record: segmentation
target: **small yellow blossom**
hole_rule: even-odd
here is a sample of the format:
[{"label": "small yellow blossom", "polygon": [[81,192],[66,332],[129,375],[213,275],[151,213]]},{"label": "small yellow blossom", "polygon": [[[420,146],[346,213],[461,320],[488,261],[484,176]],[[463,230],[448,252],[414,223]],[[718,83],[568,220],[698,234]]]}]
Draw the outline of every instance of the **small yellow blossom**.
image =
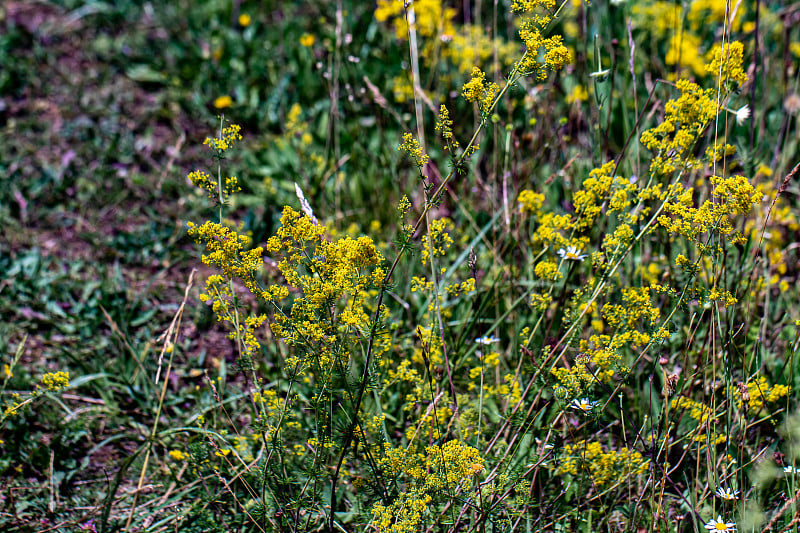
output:
[{"label": "small yellow blossom", "polygon": [[179,461],[183,461],[187,459],[187,456],[182,451],[178,450],[170,450],[168,453],[174,460]]},{"label": "small yellow blossom", "polygon": [[42,383],[46,389],[52,392],[57,392],[65,388],[69,387],[69,373],[67,372],[60,371],[58,372],[45,374],[42,378]]},{"label": "small yellow blossom", "polygon": [[232,98],[228,95],[224,95],[219,97],[214,100],[213,104],[215,108],[220,109],[228,108],[232,106],[233,102]]},{"label": "small yellow blossom", "polygon": [[301,36],[300,40],[300,44],[303,46],[308,48],[314,45],[315,41],[315,36],[311,34],[307,33],[306,33]]},{"label": "small yellow blossom", "polygon": [[537,193],[531,190],[526,189],[526,190],[521,191],[518,197],[518,202],[520,205],[520,209],[521,213],[537,213],[541,208],[544,202],[544,195],[540,193]]},{"label": "small yellow blossom", "polygon": [[566,100],[568,104],[579,103],[588,100],[588,93],[586,88],[581,85],[576,85],[571,92],[567,95]]},{"label": "small yellow blossom", "polygon": [[241,27],[246,27],[250,25],[252,21],[251,17],[249,14],[243,13],[245,14],[241,14],[238,18],[238,22]]}]

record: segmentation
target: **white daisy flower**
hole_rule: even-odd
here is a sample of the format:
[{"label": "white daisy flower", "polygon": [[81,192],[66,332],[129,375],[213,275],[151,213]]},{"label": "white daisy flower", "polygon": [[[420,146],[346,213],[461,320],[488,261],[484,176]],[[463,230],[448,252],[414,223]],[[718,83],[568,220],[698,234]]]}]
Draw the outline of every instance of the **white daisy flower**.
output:
[{"label": "white daisy flower", "polygon": [[574,399],[570,404],[571,408],[579,410],[585,413],[589,413],[598,403],[597,401],[592,401],[587,398],[583,398],[579,399]]},{"label": "white daisy flower", "polygon": [[716,492],[717,496],[725,500],[734,500],[738,498],[740,491],[736,490],[732,490],[729,488],[724,489],[719,487]]},{"label": "white daisy flower", "polygon": [[708,531],[722,532],[735,531],[736,527],[735,522],[724,522],[720,514],[716,519],[713,519],[707,522],[704,526]]},{"label": "white daisy flower", "polygon": [[588,256],[585,254],[579,254],[580,250],[575,246],[569,246],[565,249],[563,248],[557,251],[558,255],[564,259],[582,261]]},{"label": "white daisy flower", "polygon": [[750,117],[751,113],[750,109],[748,105],[744,105],[738,109],[735,113],[736,117],[736,121],[738,125],[741,125]]},{"label": "white daisy flower", "polygon": [[476,338],[474,342],[478,344],[485,345],[489,345],[500,341],[499,337],[493,336],[487,336],[489,335],[477,338]]}]

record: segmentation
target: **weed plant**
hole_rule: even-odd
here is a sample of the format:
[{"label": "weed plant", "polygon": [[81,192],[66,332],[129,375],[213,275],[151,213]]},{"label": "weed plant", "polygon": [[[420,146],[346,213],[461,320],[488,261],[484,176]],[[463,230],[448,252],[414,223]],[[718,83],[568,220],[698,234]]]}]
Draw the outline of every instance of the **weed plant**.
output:
[{"label": "weed plant", "polygon": [[[243,427],[220,406],[219,417],[229,418],[231,437],[218,439],[201,423],[197,451],[184,458],[199,472],[212,467],[247,517],[264,530],[346,530],[352,527],[401,532],[493,527],[545,531],[567,528],[734,529],[736,522],[754,522],[770,486],[793,479],[793,464],[771,475],[761,461],[765,437],[788,409],[798,322],[791,342],[776,343],[785,372],[769,372],[761,362],[762,339],[748,332],[762,329],[752,310],[766,308],[769,290],[754,279],[772,209],[791,181],[791,173],[767,204],[755,181],[742,176],[725,125],[748,119],[747,107],[731,111],[748,79],[743,67],[744,46],[730,37],[737,20],[724,11],[719,43],[686,63],[707,81],[706,88],[676,72],[673,81],[658,80],[651,91],[668,90],[660,121],[639,131],[643,108],[630,137],[638,136],[640,151],[633,163],[628,139],[615,157],[585,173],[554,207],[544,186],[522,189],[512,210],[506,204],[506,229],[486,248],[480,235],[503,224],[497,215],[476,236],[457,229],[450,217],[436,216],[451,181],[466,180],[483,130],[514,107],[503,103],[524,76],[541,83],[573,57],[554,27],[564,4],[512,1],[525,51],[520,59],[495,58],[496,68],[511,67],[501,86],[474,65],[460,95],[475,107],[475,132],[461,148],[446,104],[441,103],[436,124],[451,171],[435,180],[420,124],[398,145],[417,169],[422,195],[399,200],[395,247],[381,250],[369,236],[337,236],[320,224],[299,186],[300,210],[284,207],[277,232],[261,248],[224,223],[222,208],[237,179],[194,173],[189,177],[220,205],[218,222],[190,223],[189,233],[206,247],[203,262],[220,270],[208,279],[202,299],[210,301],[218,319],[231,325],[248,398],[237,417],[248,421]],[[377,19],[394,18],[397,37],[409,39],[411,67],[409,97],[421,102],[420,61],[444,61],[438,43],[456,41],[448,8],[436,2],[378,3]],[[218,161],[240,136],[238,126],[222,126],[219,137],[206,139]],[[266,314],[239,306],[238,290],[247,290],[261,302]],[[278,270],[273,282],[261,282],[258,274],[265,259]],[[791,521],[791,502],[772,517]],[[595,85],[608,77],[598,56]],[[397,266],[416,261],[422,269],[409,268],[405,278]],[[235,491],[224,479],[241,478],[241,490]],[[268,365],[258,363],[264,351],[274,354]],[[572,100],[586,98],[577,87]]]},{"label": "weed plant", "polygon": [[[798,265],[796,126],[799,44],[791,40],[797,9],[752,2],[602,2],[515,0],[505,3],[379,0],[375,6],[307,5],[306,21],[332,9],[326,25],[287,30],[296,73],[281,73],[276,59],[258,48],[257,29],[266,22],[247,1],[219,11],[230,23],[213,25],[210,49],[178,48],[189,65],[172,71],[198,95],[210,92],[202,81],[224,73],[230,85],[204,95],[206,115],[220,114],[218,131],[202,143],[207,164],[191,171],[187,233],[202,251],[200,311],[187,304],[196,273],[158,336],[133,329],[156,318],[112,283],[99,294],[117,296],[116,304],[85,292],[70,301],[85,319],[52,323],[69,335],[105,326],[126,358],[106,363],[63,357],[72,371],[32,372],[21,363],[27,337],[8,344],[2,387],[3,470],[53,471],[98,420],[67,428],[49,454],[24,444],[32,422],[77,385],[106,391],[103,404],[130,412],[127,454],[86,517],[73,513],[53,530],[140,531],[728,531],[797,531],[800,527],[797,390],[800,317],[796,308]],[[0,257],[23,303],[47,311],[47,261],[34,253]],[[204,312],[224,327],[229,341],[200,356],[188,355],[193,337],[213,334],[215,326],[200,327]],[[111,241],[133,263],[154,253],[136,234],[122,233]],[[3,514],[18,528],[24,516],[57,516],[55,495],[35,513],[5,499]],[[145,83],[163,84],[170,65],[142,62],[130,75]],[[783,69],[783,93],[778,102],[767,88]],[[262,119],[276,130],[265,137],[249,138]],[[266,72],[272,95],[258,85],[255,72]],[[147,235],[174,244],[155,224]],[[381,61],[380,82],[365,65]],[[780,131],[767,145],[756,132]],[[344,27],[369,27],[361,38]],[[124,392],[125,405],[107,391]],[[290,98],[279,88],[298,86]]]}]

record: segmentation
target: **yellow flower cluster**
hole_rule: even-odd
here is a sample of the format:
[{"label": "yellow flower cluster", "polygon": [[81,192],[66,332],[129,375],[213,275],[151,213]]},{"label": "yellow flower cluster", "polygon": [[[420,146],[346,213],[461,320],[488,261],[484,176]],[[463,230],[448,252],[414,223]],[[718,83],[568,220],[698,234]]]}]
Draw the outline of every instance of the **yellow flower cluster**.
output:
[{"label": "yellow flower cluster", "polygon": [[492,38],[484,32],[482,27],[474,25],[463,25],[451,39],[449,35],[442,35],[443,56],[452,61],[458,71],[464,74],[468,74],[472,71],[472,67],[477,64],[489,64],[493,59],[495,54],[500,65],[507,68],[511,66],[518,56],[518,45],[513,42],[506,41],[500,38]]},{"label": "yellow flower cluster", "polygon": [[670,1],[656,1],[654,2],[637,2],[632,7],[632,12],[639,20],[642,25],[652,31],[658,36],[662,36],[674,32],[675,28],[680,27],[682,15],[682,8]]},{"label": "yellow flower cluster", "polygon": [[410,209],[412,205],[407,195],[404,195],[398,203],[397,208],[401,220],[403,219]]},{"label": "yellow flower cluster", "polygon": [[389,368],[384,383],[384,387],[387,387],[396,382],[403,381],[417,384],[421,381],[421,377],[416,369],[412,368],[412,360],[406,359],[401,361],[397,368]]},{"label": "yellow flower cluster", "polygon": [[372,510],[374,527],[381,533],[416,533],[420,530],[422,522],[432,500],[432,496],[412,490],[400,494],[392,504],[385,506],[379,503],[374,504]]},{"label": "yellow flower cluster", "polygon": [[[594,226],[597,218],[605,205],[609,213],[618,213],[621,221],[613,231],[606,234],[602,247],[612,255],[629,244],[634,236],[632,225],[650,212],[650,207],[641,205],[634,212],[631,208],[634,203],[664,197],[665,193],[657,183],[641,189],[630,180],[617,176],[613,176],[615,162],[611,161],[591,171],[578,190],[573,193],[572,203],[575,208],[574,217],[552,213],[547,213],[539,215],[539,223],[533,235],[533,242],[549,246],[555,250],[573,248],[579,250],[584,249],[588,243],[588,237],[584,236],[576,237],[575,233],[583,233]],[[535,209],[541,198],[530,191],[523,191],[519,199],[523,206],[523,210]],[[568,232],[572,234],[570,239],[563,235]]]},{"label": "yellow flower cluster", "polygon": [[559,367],[553,368],[551,372],[558,384],[559,396],[563,399],[576,398],[584,394],[593,382],[607,382],[613,377],[614,373],[622,368],[619,363],[620,357],[618,350],[609,347],[612,338],[606,335],[592,335],[588,341],[582,339],[581,344],[582,351],[575,359],[574,363],[569,369]]},{"label": "yellow flower cluster", "polygon": [[440,364],[444,361],[441,337],[435,332],[433,327],[429,327],[417,325],[415,329],[415,334],[421,346],[416,347],[412,355],[412,361],[423,366],[426,358],[428,359],[431,369]]},{"label": "yellow flower cluster", "polygon": [[477,449],[455,440],[451,440],[441,446],[435,445],[426,447],[426,469],[434,474],[426,475],[425,482],[425,490],[438,491],[446,490],[452,493],[459,489],[471,487],[471,478],[483,470],[484,462]]},{"label": "yellow flower cluster", "polygon": [[241,190],[241,188],[238,183],[238,179],[234,176],[226,177],[221,192],[218,189],[218,182],[214,180],[204,171],[193,171],[188,175],[188,179],[196,186],[202,189],[206,190],[208,196],[210,200],[217,200],[224,201],[232,194]]},{"label": "yellow flower cluster", "polygon": [[737,405],[741,409],[746,402],[748,408],[752,410],[759,410],[764,407],[766,403],[773,403],[790,394],[791,388],[785,385],[777,384],[770,386],[765,377],[759,376],[757,379],[748,381],[744,391],[736,389],[734,395]]},{"label": "yellow flower cluster", "polygon": [[432,445],[425,448],[425,453],[417,453],[401,448],[384,447],[384,456],[379,459],[378,464],[389,476],[400,478],[404,477],[407,481],[408,486],[390,505],[376,504],[372,507],[373,523],[380,532],[403,533],[415,533],[420,530],[434,496],[442,494],[453,496],[459,491],[470,487],[475,476],[483,470],[484,462],[477,449],[455,440],[451,440],[441,445]]},{"label": "yellow flower cluster", "polygon": [[[484,399],[494,397],[500,405],[509,406],[515,406],[522,400],[522,391],[519,380],[512,374],[506,374],[496,384],[488,383],[484,384],[483,389],[483,395]],[[496,367],[499,362],[499,355],[495,352],[486,356],[484,360],[487,366],[492,365]],[[479,374],[481,367],[476,367],[470,370],[470,377],[473,377],[473,373]],[[469,383],[468,389],[473,390],[476,388],[474,383]],[[497,359],[492,361],[493,355]]]},{"label": "yellow flower cluster", "polygon": [[[441,0],[413,0],[415,30],[423,37],[437,37],[443,35],[453,36],[456,32],[452,22],[458,12],[453,8],[443,6]],[[407,40],[409,35],[409,29],[405,14],[406,4],[395,0],[378,0],[376,9],[374,13],[375,19],[383,23],[392,17],[397,39]]]},{"label": "yellow flower cluster", "polygon": [[[741,21],[746,11],[743,4],[742,8],[734,10],[729,6],[728,0],[693,0],[689,8],[689,12],[687,18],[693,31],[697,31],[704,27],[708,27],[715,23],[722,23],[733,14],[736,14],[732,21],[729,21],[731,30],[738,32],[742,26]],[[673,8],[675,4],[671,4]]]},{"label": "yellow flower cluster", "polygon": [[691,418],[697,421],[699,425],[703,425],[707,424],[712,414],[711,408],[702,403],[696,401],[684,396],[675,397],[671,402],[671,408],[676,409],[685,410],[689,416]]},{"label": "yellow flower cluster", "polygon": [[[254,332],[266,322],[266,315],[250,315],[241,317],[236,309],[235,299],[231,291],[229,280],[218,274],[212,274],[206,281],[206,290],[199,295],[202,302],[212,301],[212,310],[219,322],[230,322],[232,329],[228,334],[228,339],[239,339],[242,355],[251,356],[256,353],[260,346]],[[250,278],[247,285],[255,286],[255,281]]]},{"label": "yellow flower cluster", "polygon": [[700,166],[690,155],[692,147],[716,115],[718,110],[715,89],[702,90],[696,83],[681,79],[677,83],[677,87],[681,93],[680,97],[668,101],[665,106],[665,117],[661,124],[644,132],[641,137],[641,144],[655,153],[650,166],[651,172],[655,174],[671,174],[683,163],[689,166]]},{"label": "yellow flower cluster", "polygon": [[684,73],[687,66],[696,76],[703,76],[706,72],[705,63],[701,55],[698,51],[702,48],[702,42],[699,36],[685,31],[674,34],[670,37],[669,46],[665,59],[665,63],[670,66],[681,65],[680,73]]},{"label": "yellow flower cluster", "polygon": [[552,301],[552,296],[549,294],[545,294],[533,293],[530,298],[529,305],[535,309],[542,311],[546,310]]},{"label": "yellow flower cluster", "polygon": [[316,39],[314,35],[308,33],[304,33],[300,38],[299,41],[301,45],[307,48],[310,48],[314,44]]},{"label": "yellow flower cluster", "polygon": [[45,389],[52,392],[57,392],[65,388],[69,387],[69,372],[59,371],[54,373],[45,373],[41,381]]},{"label": "yellow flower cluster", "polygon": [[[608,303],[602,306],[601,312],[602,318],[596,316],[592,321],[592,327],[600,331],[606,324],[615,330],[613,335],[593,334],[587,340],[580,340],[580,352],[571,368],[553,368],[551,373],[567,395],[574,398],[584,394],[594,381],[608,383],[616,373],[624,377],[630,370],[621,363],[623,350],[667,339],[670,333],[663,327],[657,327],[660,317],[660,310],[653,305],[650,293],[651,287],[626,287],[621,289],[620,303]],[[582,297],[584,291],[578,291],[573,300],[577,303]],[[579,306],[576,311],[582,311],[584,306]],[[586,311],[594,312],[592,308]]]},{"label": "yellow flower cluster", "polygon": [[451,120],[448,109],[443,103],[440,107],[440,111],[435,126],[435,130],[440,132],[443,138],[446,142],[445,148],[452,151],[459,147],[458,141],[454,137],[452,130],[453,121]]},{"label": "yellow flower cluster", "polygon": [[229,95],[224,95],[216,98],[213,102],[213,106],[217,109],[225,109],[231,107],[233,104],[233,98]]},{"label": "yellow flower cluster", "polygon": [[[670,1],[662,1],[636,2],[631,9],[635,17],[639,20],[641,27],[646,27],[659,37],[675,32],[675,28],[681,27],[684,17],[683,6]],[[727,0],[694,0],[688,3],[688,13],[684,14],[688,22],[688,30],[694,34],[706,28],[714,28],[725,21],[726,13],[729,17],[731,13]],[[744,3],[741,9],[733,10],[736,16],[731,22],[731,28],[734,32],[738,32],[742,26],[742,21],[746,11]],[[684,30],[683,35],[692,35]]]},{"label": "yellow flower cluster", "polygon": [[581,85],[576,85],[572,90],[566,97],[566,102],[569,104],[579,103],[588,100],[589,94],[585,87]]},{"label": "yellow flower cluster", "polygon": [[188,223],[188,234],[194,237],[197,242],[205,245],[207,253],[202,256],[203,263],[220,269],[227,280],[240,279],[249,290],[255,294],[260,294],[255,278],[255,274],[262,265],[262,247],[246,250],[250,243],[250,237],[244,236],[221,224],[207,221],[201,226],[197,226],[192,222]]},{"label": "yellow flower cluster", "polygon": [[411,133],[405,133],[403,136],[403,141],[398,147],[399,150],[406,153],[413,160],[414,160],[418,168],[422,169],[429,161],[429,156],[423,153],[418,140],[414,138]]},{"label": "yellow flower cluster", "polygon": [[410,284],[410,292],[418,292],[416,291],[427,292],[434,290],[434,281],[428,281],[426,277],[412,276]]},{"label": "yellow flower cluster", "polygon": [[623,447],[619,450],[611,450],[605,451],[599,442],[580,441],[574,444],[569,444],[564,447],[564,455],[561,462],[555,468],[555,475],[571,474],[576,477],[580,473],[588,473],[593,483],[600,487],[612,486],[645,473],[649,469],[650,461],[645,459],[639,452]]},{"label": "yellow flower cluster", "polygon": [[456,282],[445,286],[444,290],[450,297],[454,297],[475,291],[475,278],[469,278],[462,282]]},{"label": "yellow flower cluster", "polygon": [[287,113],[284,125],[284,138],[289,139],[303,135],[307,133],[308,124],[305,122],[300,120],[302,113],[302,108],[298,103],[294,103],[289,109]]},{"label": "yellow flower cluster", "polygon": [[[453,297],[459,296],[461,294],[473,292],[475,289],[475,282],[474,278],[469,278],[462,282],[457,282],[444,286],[444,292]],[[410,292],[430,292],[434,290],[434,281],[428,281],[426,277],[412,276],[410,287]]]},{"label": "yellow flower cluster", "polygon": [[[566,248],[570,245],[570,241],[562,235],[562,231],[568,231],[573,227],[574,223],[569,215],[558,215],[551,212],[542,214],[539,218],[539,224],[533,235],[533,242],[551,246],[555,249]],[[582,249],[582,246],[577,247]]]},{"label": "yellow flower cluster", "polygon": [[686,412],[690,418],[696,421],[694,425],[692,440],[703,444],[702,448],[722,443],[727,440],[727,436],[713,430],[714,426],[713,422],[716,418],[716,416],[711,408],[704,404],[686,397],[681,396],[672,400],[670,404],[672,408],[678,410]]},{"label": "yellow flower cluster", "polygon": [[573,201],[576,217],[575,229],[582,231],[593,226],[595,219],[601,212],[601,206],[606,200],[613,186],[626,192],[630,183],[620,177],[611,177],[615,167],[614,162],[610,161],[601,166],[589,172],[589,177],[582,182],[582,187],[573,194]]},{"label": "yellow flower cluster", "polygon": [[476,102],[482,115],[485,116],[491,111],[495,97],[500,89],[496,83],[486,81],[484,72],[477,67],[473,67],[471,74],[471,78],[462,88],[462,96],[469,102]]},{"label": "yellow flower cluster", "polygon": [[518,197],[518,202],[520,205],[520,210],[522,214],[526,213],[537,214],[543,205],[544,199],[544,195],[540,193],[537,193],[531,190],[525,190],[521,191]]},{"label": "yellow flower cluster", "polygon": [[[271,327],[276,337],[282,338],[290,345],[322,341],[327,344],[333,341],[337,332],[365,326],[369,321],[366,300],[371,291],[381,286],[386,272],[379,266],[383,259],[370,238],[365,236],[357,238],[343,237],[334,242],[323,241],[324,227],[313,223],[307,215],[295,211],[287,206],[283,211],[277,235],[270,238],[266,244],[267,251],[283,257],[277,264],[287,284],[300,293],[294,299],[289,314],[277,313]],[[265,299],[277,303],[288,295],[285,284],[270,287],[263,295]]]},{"label": "yellow flower cluster", "polygon": [[[403,40],[409,39],[409,28],[407,14],[412,7],[414,14],[414,26],[420,44],[420,56],[423,61],[437,62],[443,60],[450,60],[460,73],[468,74],[476,63],[483,64],[494,59],[495,54],[501,65],[508,67],[513,63],[518,53],[517,46],[500,38],[491,38],[480,26],[468,24],[458,27],[456,23],[457,10],[443,5],[442,0],[417,0],[413,2],[405,3],[394,0],[379,0],[374,15],[379,22],[391,21],[397,38]],[[413,88],[406,77],[397,77],[394,82],[395,96],[398,101],[404,101],[413,97]],[[448,80],[449,76],[445,75],[443,79]]]},{"label": "yellow flower cluster", "polygon": [[548,259],[540,262],[534,267],[534,274],[541,279],[551,281],[557,281],[564,277],[562,273],[558,271],[558,264],[553,260]]},{"label": "yellow flower cluster", "polygon": [[428,235],[424,235],[422,239],[421,261],[423,265],[427,265],[432,254],[433,258],[444,255],[454,242],[448,230],[453,228],[453,223],[449,218],[433,219],[431,221]]},{"label": "yellow flower cluster", "polygon": [[711,302],[717,302],[725,306],[731,306],[735,305],[739,301],[729,291],[725,290],[720,290],[716,287],[712,287],[706,294],[706,301]]},{"label": "yellow flower cluster", "polygon": [[207,137],[203,144],[209,146],[220,154],[231,148],[234,142],[243,139],[240,133],[241,129],[240,125],[232,124],[231,125],[222,129],[220,137],[217,138]]},{"label": "yellow flower cluster", "polygon": [[626,248],[632,241],[634,235],[633,230],[630,225],[622,223],[616,227],[613,233],[606,234],[603,240],[602,246],[604,250],[611,252],[611,255],[615,255],[619,251]]},{"label": "yellow flower cluster", "polygon": [[171,458],[177,461],[184,461],[188,459],[188,456],[181,451],[179,450],[170,450],[168,453]]},{"label": "yellow flower cluster", "polygon": [[649,291],[649,287],[627,287],[622,289],[622,305],[606,304],[603,308],[603,316],[606,321],[611,327],[619,329],[633,327],[635,327],[641,318],[648,325],[655,323],[660,316],[660,312],[658,308],[652,306]]},{"label": "yellow flower cluster", "polygon": [[[574,215],[540,214],[532,242],[554,250],[585,249],[588,243],[587,232],[596,226],[600,214],[616,214],[616,221],[611,220],[600,249],[592,254],[592,265],[601,271],[609,267],[614,259],[628,252],[636,237],[642,218],[649,216],[654,206],[647,203],[652,200],[665,202],[658,223],[672,232],[698,240],[699,235],[713,229],[724,235],[734,233],[729,216],[747,213],[762,196],[741,176],[711,178],[714,196],[699,208],[695,208],[691,189],[685,190],[681,184],[663,185],[657,176],[672,173],[679,169],[700,167],[700,163],[693,155],[696,144],[718,112],[717,93],[714,89],[703,90],[696,84],[681,79],[677,84],[680,96],[666,103],[664,122],[642,134],[641,143],[654,152],[650,169],[650,178],[643,188],[638,181],[616,176],[615,163],[611,161],[592,171],[572,197]],[[615,372],[625,376],[629,370],[620,363],[624,350],[669,338],[668,330],[658,326],[659,311],[651,304],[649,282],[647,287],[623,289],[618,300],[602,305],[602,316],[591,316],[592,326],[599,332],[607,326],[614,329],[613,335],[592,335],[588,341],[582,341],[581,353],[572,367],[552,369],[559,398],[581,395],[595,381],[604,382],[611,379]],[[534,268],[535,276],[555,282],[560,276],[556,262],[545,257]],[[735,46],[728,52],[720,51],[717,56],[728,54],[723,62],[730,67],[731,77],[739,76],[740,57]],[[572,305],[574,318],[581,314],[586,297],[592,291],[576,290]],[[727,291],[711,290],[707,296],[726,305],[736,300]],[[724,144],[721,151],[712,150],[709,159],[728,152]],[[535,301],[544,308],[546,298]]]},{"label": "yellow flower cluster", "polygon": [[720,78],[722,83],[735,82],[740,86],[744,85],[748,78],[743,68],[743,46],[741,42],[736,41],[715,46],[709,54],[709,62],[705,67],[708,73]]},{"label": "yellow flower cluster", "polygon": [[753,205],[761,201],[762,196],[744,176],[736,176],[724,178],[712,176],[710,180],[714,186],[714,198],[705,201],[699,208],[694,208],[693,189],[684,189],[681,184],[676,184],[671,188],[674,192],[674,200],[667,202],[664,209],[665,214],[658,218],[659,224],[668,229],[671,233],[683,235],[692,240],[698,240],[698,236],[713,230],[724,236],[732,236],[731,240],[735,242],[741,239],[731,224],[730,217],[734,215],[743,215],[749,213]]},{"label": "yellow flower cluster", "polygon": [[733,155],[736,153],[736,147],[725,143],[714,146],[708,146],[705,151],[706,161],[710,164],[717,163],[723,160],[725,157]]},{"label": "yellow flower cluster", "polygon": [[[555,7],[555,0],[512,0],[512,12],[522,15],[522,19],[520,23],[519,35],[526,47],[526,52],[517,65],[520,72],[531,76],[540,81],[546,79],[548,70],[555,71],[560,69],[571,61],[571,54],[563,42],[562,36],[556,35],[546,38],[543,32],[553,18],[548,14],[538,14],[543,11],[546,13],[552,11]],[[545,61],[540,63],[539,58],[542,53]]]}]

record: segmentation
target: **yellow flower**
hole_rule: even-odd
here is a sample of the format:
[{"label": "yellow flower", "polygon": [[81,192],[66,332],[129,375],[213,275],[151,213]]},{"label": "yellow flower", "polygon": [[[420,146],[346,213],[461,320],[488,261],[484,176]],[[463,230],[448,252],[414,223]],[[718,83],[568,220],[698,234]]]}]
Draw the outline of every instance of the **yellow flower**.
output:
[{"label": "yellow flower", "polygon": [[186,460],[186,456],[182,451],[178,450],[172,450],[167,453],[175,460],[178,461],[182,461]]},{"label": "yellow flower", "polygon": [[306,33],[301,36],[300,40],[300,44],[305,47],[311,47],[315,43],[315,39],[314,35],[313,35]]},{"label": "yellow flower", "polygon": [[214,100],[213,104],[215,108],[220,109],[227,108],[232,106],[233,102],[232,98],[228,95],[224,95],[219,97]]},{"label": "yellow flower", "polygon": [[429,161],[429,156],[424,154],[418,140],[414,139],[412,133],[405,133],[403,136],[403,142],[398,146],[398,150],[405,152],[413,159],[420,168],[426,165]]},{"label": "yellow flower", "polygon": [[238,19],[238,22],[241,27],[246,27],[250,25],[252,20],[250,15],[245,13],[246,14],[241,14]]},{"label": "yellow flower", "polygon": [[[222,129],[221,134],[219,138],[213,138],[207,137],[203,144],[206,145],[219,152],[223,152],[229,149],[235,141],[242,139],[241,128],[238,124],[233,124]],[[199,181],[196,181],[190,175],[189,177],[195,184],[204,188],[209,188],[204,186],[205,178],[199,175],[194,177]],[[226,184],[232,191],[236,186],[236,177],[226,179]]]},{"label": "yellow flower", "polygon": [[576,85],[571,92],[566,98],[567,103],[570,104],[577,102],[582,102],[588,100],[588,93],[586,89],[581,85]]},{"label": "yellow flower", "polygon": [[518,197],[518,202],[520,205],[520,211],[524,213],[528,212],[533,213],[537,213],[542,206],[545,198],[543,194],[532,192],[534,191],[526,189],[521,191]]},{"label": "yellow flower", "polygon": [[498,85],[492,82],[485,81],[485,73],[476,67],[473,67],[470,80],[462,88],[462,95],[468,102],[477,102],[482,113],[486,114],[491,110],[495,96],[499,90]]},{"label": "yellow flower", "polygon": [[9,379],[13,377],[13,374],[10,365],[6,364],[4,364],[4,371],[7,379],[8,378]]},{"label": "yellow flower", "polygon": [[60,371],[53,373],[46,373],[42,378],[42,383],[46,389],[53,392],[57,392],[65,388],[69,387],[69,373],[67,372]]}]

